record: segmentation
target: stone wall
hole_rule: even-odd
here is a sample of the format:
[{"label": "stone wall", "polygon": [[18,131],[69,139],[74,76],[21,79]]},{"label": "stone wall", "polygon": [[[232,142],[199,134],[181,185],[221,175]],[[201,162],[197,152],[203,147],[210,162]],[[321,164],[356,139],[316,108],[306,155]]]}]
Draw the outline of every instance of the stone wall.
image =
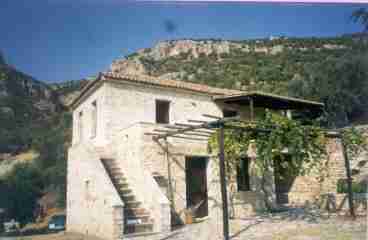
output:
[{"label": "stone wall", "polygon": [[326,145],[326,150],[327,156],[324,161],[326,171],[322,173],[325,176],[323,181],[318,181],[321,174],[317,169],[312,171],[304,176],[298,176],[295,178],[288,194],[289,203],[294,204],[304,204],[307,202],[313,203],[319,198],[321,194],[337,194],[337,184],[338,180],[342,178],[346,178],[344,160],[342,149],[341,140],[337,138],[329,138]]},{"label": "stone wall", "polygon": [[143,207],[149,211],[152,219],[153,219],[154,229],[155,232],[163,232],[171,230],[170,217],[170,202],[162,191],[149,170],[144,165],[145,160],[143,153],[144,144],[142,140],[143,136],[144,136],[140,122],[118,132],[118,133],[114,138],[108,148],[115,150],[113,155],[127,180],[137,200],[143,203]]},{"label": "stone wall", "polygon": [[[355,181],[359,182],[362,181],[368,181],[368,152],[367,150],[363,150],[356,156],[352,159],[351,163],[352,175]],[[358,131],[360,131],[366,139],[366,143],[368,144],[368,125],[362,125],[356,127]]]},{"label": "stone wall", "polygon": [[[212,180],[214,173],[211,168],[211,157],[208,153],[207,145],[207,141],[193,141],[185,139],[169,138],[166,145],[166,141],[154,142],[151,136],[144,136],[143,138],[144,142],[142,150],[143,158],[145,162],[145,168],[150,171],[153,175],[163,177],[167,183],[166,194],[169,199],[173,198],[173,202],[172,206],[176,216],[172,217],[178,217],[184,221],[184,211],[187,207],[186,194],[186,170],[185,165],[186,157],[193,156],[203,156],[208,158],[207,173],[207,189],[209,193],[214,184]],[[153,124],[144,124],[143,127],[145,132],[152,132],[153,129],[158,128]],[[218,200],[220,196],[208,196],[211,198]],[[166,153],[166,149],[168,149],[168,156]]]},{"label": "stone wall", "polygon": [[[288,195],[290,203],[299,204],[303,204],[307,201],[312,202],[325,197],[322,196],[334,196],[336,199],[336,203],[338,206],[343,194],[337,194],[337,184],[340,179],[346,179],[346,173],[344,156],[343,155],[341,139],[335,138],[329,138],[326,147],[327,157],[325,161],[325,169],[328,170],[323,172],[324,178],[322,182],[316,178],[321,176],[319,172],[313,171],[305,176],[299,176],[295,179],[291,189]],[[367,172],[368,166],[364,163],[368,160],[366,151],[363,151],[353,158],[349,158],[351,169],[359,169],[359,174],[353,175],[354,182],[367,178],[368,170]]]},{"label": "stone wall", "polygon": [[106,114],[104,120],[106,130],[105,135],[105,139],[111,139],[119,130],[124,129],[136,123],[142,122],[156,123],[156,100],[165,100],[170,102],[170,108],[169,112],[170,118],[170,123],[177,123],[179,122],[186,123],[188,119],[209,120],[201,115],[204,114],[210,114],[221,115],[222,111],[212,100],[210,96],[186,91],[166,88],[153,87],[148,85],[140,85],[116,83],[108,82],[106,86],[106,103],[105,101]]},{"label": "stone wall", "polygon": [[67,178],[67,223],[66,227],[68,232],[78,232],[86,235],[90,235],[100,237],[104,239],[116,239],[123,231],[123,226],[119,220],[123,218],[123,204],[105,169],[97,153],[93,150],[92,143],[87,141],[82,144],[75,145],[69,149],[68,159]]},{"label": "stone wall", "polygon": [[[186,191],[187,191],[186,180],[186,167],[185,165],[186,157],[195,156],[200,156],[208,158],[207,167],[207,184],[209,217],[215,219],[221,216],[222,206],[219,176],[218,158],[215,153],[209,153],[207,141],[193,141],[186,139],[172,138],[168,138],[167,144],[164,140],[157,142],[152,140],[152,136],[147,135],[143,137],[142,151],[145,166],[154,176],[158,176],[164,180],[166,186],[164,188],[169,199],[173,199],[173,206],[174,213],[173,220],[181,220],[183,223],[185,219],[185,210],[187,206]],[[229,178],[227,187],[228,191],[228,196],[229,208],[231,212],[231,217],[240,218],[249,215],[254,215],[256,211],[264,209],[264,204],[263,195],[258,193],[256,190],[245,192],[238,192],[236,188],[236,182]],[[160,127],[156,124],[142,123],[143,132],[150,132]]]},{"label": "stone wall", "polygon": [[[107,108],[106,107],[106,86],[102,85],[88,96],[73,112],[73,128],[72,145],[74,145],[84,141],[89,141],[93,142],[93,144],[101,146],[107,143],[105,137],[104,139],[104,134],[106,127],[105,121]],[[95,102],[97,106],[97,131],[95,137],[93,134],[93,119],[92,121],[93,103]],[[80,131],[80,123],[82,126],[82,134]],[[80,119],[80,114],[82,111],[82,119]]]}]

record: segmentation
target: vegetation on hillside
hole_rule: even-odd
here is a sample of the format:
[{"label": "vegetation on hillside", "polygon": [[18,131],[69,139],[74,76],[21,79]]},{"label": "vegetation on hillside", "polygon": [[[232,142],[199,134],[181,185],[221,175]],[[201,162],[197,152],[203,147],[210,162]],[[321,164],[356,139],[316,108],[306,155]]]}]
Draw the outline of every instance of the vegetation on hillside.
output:
[{"label": "vegetation on hillside", "polygon": [[[190,52],[157,60],[137,53],[127,57],[140,59],[149,74],[156,76],[177,73],[181,80],[208,84],[213,86],[248,90],[249,84],[254,83],[257,90],[300,97],[325,102],[326,111],[320,123],[332,127],[346,126],[365,113],[368,106],[368,64],[367,56],[368,49],[364,41],[357,41],[349,36],[332,38],[281,38],[273,40],[264,39],[236,41],[236,43],[247,45],[251,51],[242,51],[237,48],[231,48],[229,53],[204,55],[194,58]],[[60,207],[65,206],[66,162],[66,150],[71,138],[71,117],[60,101],[61,97],[79,91],[84,82],[72,81],[62,84],[52,84],[48,86],[8,66],[0,53],[0,153],[13,153],[29,149],[37,150],[39,156],[33,162],[19,164],[5,176],[0,176],[0,190],[7,192],[6,197],[0,199],[0,208],[5,208],[12,217],[24,223],[32,220],[37,198],[49,191],[58,192]],[[320,151],[317,145],[318,135],[307,143],[304,137],[303,126],[282,119],[281,123],[287,128],[294,126],[295,131],[287,131],[279,132],[271,138],[262,136],[257,144],[270,146],[281,151],[285,146],[276,144],[285,141],[291,144],[288,148],[292,151],[304,154],[317,146],[316,151]],[[368,12],[364,9],[354,15],[355,20],[363,23],[366,29],[368,25]],[[281,46],[283,50],[270,54],[253,50],[257,48]],[[265,162],[271,154],[276,154],[266,147],[258,153]],[[252,136],[239,136],[240,141],[248,143]],[[344,47],[330,47],[335,45],[343,45]],[[296,159],[303,157],[298,155]],[[226,153],[231,156],[231,152]]]},{"label": "vegetation on hillside", "polygon": [[65,112],[56,117],[47,125],[45,125],[43,130],[38,132],[34,132],[31,148],[36,150],[40,153],[38,157],[31,162],[21,163],[16,164],[14,168],[9,173],[4,176],[0,176],[0,189],[5,189],[7,194],[0,202],[0,207],[7,209],[7,215],[12,216],[22,223],[25,223],[34,219],[34,212],[37,206],[36,202],[39,197],[48,192],[56,192],[58,196],[58,200],[57,205],[62,208],[65,208],[66,190],[66,171],[67,149],[71,140],[71,118],[70,114]]},{"label": "vegetation on hillside", "polygon": [[38,81],[27,75],[9,66],[5,65],[0,67],[0,114],[0,152],[16,152],[30,147],[35,132],[42,128],[49,122],[49,118],[60,109],[56,96],[46,84]]},{"label": "vegetation on hillside", "polygon": [[40,82],[25,74],[7,65],[2,65],[0,71],[0,154],[5,153],[0,160],[0,165],[4,157],[11,159],[21,152],[31,149],[38,153],[33,161],[18,163],[4,176],[0,176],[0,191],[6,193],[4,197],[0,198],[0,207],[6,210],[7,215],[19,221],[23,224],[33,220],[37,201],[43,194],[51,191],[57,193],[59,197],[58,203],[63,208],[65,204],[66,155],[67,147],[70,141],[71,123],[70,115],[59,101],[57,93],[44,83]]},{"label": "vegetation on hillside", "polygon": [[[287,39],[265,40],[257,43],[253,40],[244,41],[248,45],[256,44],[260,48],[273,45],[283,45],[283,50],[275,54],[268,54],[261,52],[247,52],[232,48],[229,54],[211,55],[207,56],[203,54],[194,59],[189,52],[175,56],[156,60],[143,55],[139,57],[141,61],[150,74],[160,76],[170,73],[179,73],[177,77],[183,80],[207,84],[214,86],[247,90],[251,83],[255,83],[255,89],[267,92],[316,100],[326,103],[326,113],[325,120],[330,126],[341,127],[350,123],[368,107],[368,91],[366,91],[366,78],[368,71],[365,61],[367,47],[363,44],[346,37],[323,39],[314,38],[306,39],[299,39],[293,38]],[[326,49],[321,47],[327,44],[339,44],[345,47],[338,48]]]}]

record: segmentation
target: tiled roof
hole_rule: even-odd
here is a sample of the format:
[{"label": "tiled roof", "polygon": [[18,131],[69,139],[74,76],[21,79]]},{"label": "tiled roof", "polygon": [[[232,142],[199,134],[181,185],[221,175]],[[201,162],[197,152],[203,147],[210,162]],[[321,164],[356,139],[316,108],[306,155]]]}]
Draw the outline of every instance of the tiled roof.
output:
[{"label": "tiled roof", "polygon": [[146,84],[159,86],[166,87],[175,88],[192,91],[210,94],[211,95],[225,95],[240,94],[245,92],[237,90],[227,89],[221,88],[211,87],[207,85],[188,82],[184,81],[165,79],[144,75],[134,75],[130,74],[114,73],[109,72],[101,74],[102,79],[107,79],[129,81]]},{"label": "tiled roof", "polygon": [[144,84],[164,87],[181,89],[196,92],[203,93],[215,96],[227,95],[240,94],[245,92],[237,90],[228,89],[211,87],[207,85],[187,82],[183,81],[164,79],[140,74],[140,75],[121,73],[104,72],[99,74],[96,80],[91,81],[85,85],[81,91],[80,95],[70,104],[70,107],[75,107],[76,105],[88,90],[92,87],[98,82],[112,80],[117,81],[128,82],[132,82]]},{"label": "tiled roof", "polygon": [[89,89],[99,82],[104,81],[113,81],[130,82],[148,85],[186,90],[194,92],[202,93],[212,95],[215,101],[223,100],[225,101],[251,97],[254,96],[261,96],[270,98],[273,102],[277,100],[298,103],[306,105],[314,105],[323,106],[323,104],[318,102],[304,100],[304,99],[293,98],[255,91],[257,92],[248,92],[237,90],[228,89],[212,87],[202,84],[192,83],[184,81],[173,80],[165,79],[144,75],[140,75],[121,73],[105,72],[107,73],[100,73],[96,80],[90,82],[82,89],[80,95],[70,104],[73,109]]}]

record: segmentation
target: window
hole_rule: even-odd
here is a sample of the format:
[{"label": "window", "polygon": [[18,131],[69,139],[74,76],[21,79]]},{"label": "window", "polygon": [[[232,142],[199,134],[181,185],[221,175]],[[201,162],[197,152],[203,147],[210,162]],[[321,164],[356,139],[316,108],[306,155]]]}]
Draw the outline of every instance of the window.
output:
[{"label": "window", "polygon": [[237,168],[237,179],[238,191],[250,191],[249,169],[249,158],[242,158],[239,163],[238,167]]},{"label": "window", "polygon": [[170,120],[169,115],[170,106],[170,102],[168,101],[160,100],[156,100],[156,123],[168,124]]},{"label": "window", "polygon": [[83,136],[83,112],[81,112],[83,111],[79,112],[78,121],[78,128],[79,140],[82,140]]},{"label": "window", "polygon": [[236,111],[225,109],[223,111],[223,117],[234,117],[238,116],[238,112]]},{"label": "window", "polygon": [[92,138],[96,137],[97,133],[97,102],[95,101],[93,102],[92,103],[92,127],[91,136]]}]

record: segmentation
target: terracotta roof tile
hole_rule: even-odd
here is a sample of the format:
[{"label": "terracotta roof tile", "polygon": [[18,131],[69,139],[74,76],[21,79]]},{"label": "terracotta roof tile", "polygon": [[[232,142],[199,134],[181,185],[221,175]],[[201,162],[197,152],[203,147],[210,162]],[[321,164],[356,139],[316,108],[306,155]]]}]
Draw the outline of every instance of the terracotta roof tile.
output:
[{"label": "terracotta roof tile", "polygon": [[212,95],[225,95],[240,94],[245,92],[237,90],[227,89],[221,88],[211,87],[207,85],[188,82],[184,81],[164,79],[145,75],[134,75],[130,74],[114,73],[109,72],[107,73],[102,73],[101,75],[102,79],[108,80],[109,79],[128,81],[159,86],[166,87],[182,89],[197,92],[206,93]]}]

